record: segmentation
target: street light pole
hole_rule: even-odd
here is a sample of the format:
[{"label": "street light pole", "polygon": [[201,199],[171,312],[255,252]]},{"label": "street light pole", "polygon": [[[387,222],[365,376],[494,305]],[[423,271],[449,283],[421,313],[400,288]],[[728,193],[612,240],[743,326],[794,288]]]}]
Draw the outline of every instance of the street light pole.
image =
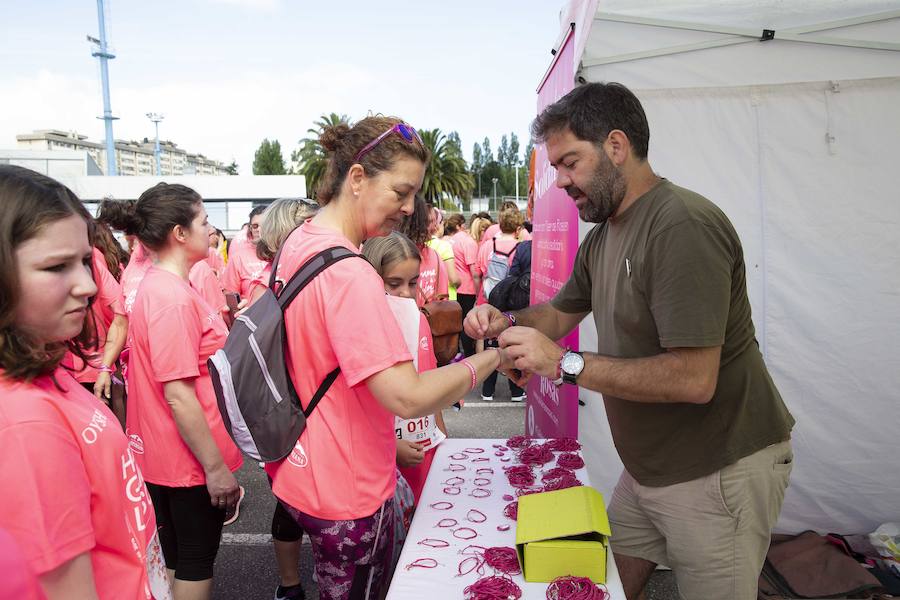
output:
[{"label": "street light pole", "polygon": [[163,115],[156,113],[147,113],[146,116],[155,124],[155,148],[154,152],[156,168],[156,175],[161,177],[161,165],[160,154],[159,135],[158,131],[159,123],[164,117]]},{"label": "street light pole", "polygon": [[519,197],[519,166],[517,163],[515,166],[515,174],[516,198],[516,202],[518,205]]},{"label": "street light pole", "polygon": [[497,188],[498,178],[494,177],[496,178],[492,178],[493,188],[493,198],[494,208],[496,211],[497,203]]},{"label": "street light pole", "polygon": [[113,132],[113,123],[118,117],[113,116],[111,108],[109,85],[108,60],[114,59],[115,55],[108,49],[106,33],[104,0],[97,0],[99,33],[99,39],[87,35],[87,40],[97,45],[91,55],[99,59],[101,75],[101,82],[104,112],[102,118],[105,124],[106,168],[106,176],[117,176],[115,146]]}]

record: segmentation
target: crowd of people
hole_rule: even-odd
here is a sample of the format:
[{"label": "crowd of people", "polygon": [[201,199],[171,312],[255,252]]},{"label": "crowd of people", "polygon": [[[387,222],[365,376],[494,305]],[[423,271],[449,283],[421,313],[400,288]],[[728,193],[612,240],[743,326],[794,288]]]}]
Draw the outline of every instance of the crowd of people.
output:
[{"label": "crowd of people", "polygon": [[[356,255],[321,271],[284,311],[285,365],[303,408],[330,373],[337,374],[287,458],[263,464],[276,499],[272,530],[279,577],[275,599],[304,598],[298,567],[303,532],[311,541],[320,598],[376,598],[385,591],[411,513],[420,497],[436,446],[449,434],[440,413],[483,383],[482,398],[492,400],[498,370],[509,376],[513,400],[522,401],[526,377],[533,374],[603,392],[614,440],[626,466],[610,507],[615,557],[629,598],[637,598],[656,563],[672,566],[685,598],[750,598],[791,471],[790,416],[763,364],[753,333],[739,241],[726,217],[710,201],[656,176],[646,159],[649,131],[640,103],[617,84],[590,84],[577,89],[543,112],[532,127],[583,220],[597,224],[578,251],[573,275],[551,303],[526,308],[531,255],[530,230],[515,202],[501,206],[496,224],[487,213],[447,215],[417,197],[430,156],[415,129],[400,119],[377,116],[326,128],[320,139],[329,161],[314,202],[289,198],[252,209],[248,225],[231,241],[209,224],[201,196],[181,184],[158,183],[134,201],[104,200],[95,219],[68,188],[48,177],[20,167],[0,165],[0,468],[0,552],[5,566],[0,597],[209,599],[223,526],[237,517],[244,491],[234,476],[243,459],[222,419],[207,360],[223,347],[234,319],[263,295],[270,281],[285,283],[323,249],[345,248]],[[438,367],[429,324],[418,308],[443,299],[460,303],[465,324],[457,359]],[[599,353],[576,353],[555,344],[591,311],[597,324]]]}]

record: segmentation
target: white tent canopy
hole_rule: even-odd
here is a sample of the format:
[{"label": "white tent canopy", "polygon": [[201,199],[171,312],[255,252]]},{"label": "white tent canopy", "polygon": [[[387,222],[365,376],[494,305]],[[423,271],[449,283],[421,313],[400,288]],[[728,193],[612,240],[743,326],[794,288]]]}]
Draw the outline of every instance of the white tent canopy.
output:
[{"label": "white tent canopy", "polygon": [[[793,434],[796,462],[779,529],[792,532],[808,529],[849,533],[870,532],[881,523],[900,519],[900,201],[900,0],[619,0],[600,2],[593,20],[575,27],[581,54],[575,57],[577,75],[587,81],[619,81],[634,90],[642,101],[651,126],[650,161],[656,172],[715,201],[730,217],[742,239],[757,337],[772,375],[797,421]],[[610,440],[600,395],[581,390],[587,406],[580,411],[580,437],[586,444],[592,480],[609,497],[621,466]],[[590,316],[581,326],[582,350],[596,347],[596,333]],[[593,0],[574,0],[564,12],[562,29],[569,27],[568,18]]]}]

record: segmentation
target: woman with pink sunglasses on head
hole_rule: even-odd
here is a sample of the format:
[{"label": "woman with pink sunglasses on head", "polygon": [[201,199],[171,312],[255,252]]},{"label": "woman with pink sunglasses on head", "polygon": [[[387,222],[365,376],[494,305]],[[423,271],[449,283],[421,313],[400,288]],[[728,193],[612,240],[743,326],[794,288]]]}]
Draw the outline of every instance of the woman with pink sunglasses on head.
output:
[{"label": "woman with pink sunglasses on head", "polygon": [[[451,405],[500,365],[509,366],[502,350],[486,352],[456,364],[418,374],[398,324],[386,299],[383,280],[363,258],[352,257],[339,261],[318,275],[295,299],[285,313],[288,372],[304,408],[327,375],[337,372],[335,381],[307,419],[306,427],[286,460],[267,465],[276,497],[311,538],[321,598],[377,598],[389,580],[393,540],[394,489],[396,484],[394,414],[404,418],[424,417]],[[288,281],[310,258],[329,248],[342,247],[357,253],[365,239],[389,234],[413,210],[414,196],[421,187],[429,154],[414,128],[398,119],[371,115],[351,127],[345,124],[328,127],[319,138],[328,155],[328,167],[316,197],[322,209],[287,238],[275,271],[278,280]]]}]

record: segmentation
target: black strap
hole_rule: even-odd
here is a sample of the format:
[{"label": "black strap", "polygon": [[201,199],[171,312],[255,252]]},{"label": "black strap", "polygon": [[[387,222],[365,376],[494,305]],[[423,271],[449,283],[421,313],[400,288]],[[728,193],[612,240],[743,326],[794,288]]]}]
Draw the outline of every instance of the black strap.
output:
[{"label": "black strap", "polygon": [[278,249],[271,264],[271,272],[268,287],[275,292],[276,277],[276,273],[280,260],[281,255],[287,241],[294,232],[301,225],[296,225],[284,239],[285,240]]},{"label": "black strap", "polygon": [[[282,289],[280,293],[276,293],[281,310],[284,312],[296,297],[317,275],[336,262],[348,258],[361,256],[342,246],[336,246],[319,252],[300,267]],[[302,410],[307,419],[330,388],[340,372],[339,365],[326,376],[321,383],[306,409]],[[275,293],[276,272],[281,252],[280,248],[273,262],[272,273],[270,279],[269,286]],[[288,377],[288,384],[292,399],[297,406],[301,406],[293,383]]]},{"label": "black strap", "polygon": [[505,257],[509,257],[515,250],[519,242],[517,241],[507,254],[503,252],[498,250],[496,243],[497,239],[496,236],[492,238],[493,248],[494,253]]},{"label": "black strap", "polygon": [[336,367],[333,371],[330,372],[322,382],[307,407],[303,412],[305,417],[308,418],[319,402],[327,392],[336,379],[340,371],[340,367]]},{"label": "black strap", "polygon": [[286,309],[300,292],[320,273],[333,264],[347,258],[361,256],[342,246],[338,246],[323,250],[308,260],[291,278],[277,296],[282,312]]}]

